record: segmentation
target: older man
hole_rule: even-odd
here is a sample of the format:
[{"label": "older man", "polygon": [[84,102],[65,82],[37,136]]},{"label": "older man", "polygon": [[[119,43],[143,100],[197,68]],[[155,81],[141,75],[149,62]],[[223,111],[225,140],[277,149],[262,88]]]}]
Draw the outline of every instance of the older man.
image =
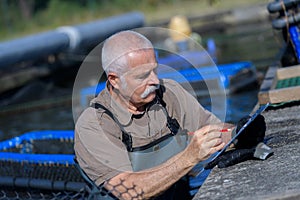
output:
[{"label": "older man", "polygon": [[231,132],[220,133],[222,129],[232,127],[231,125],[222,123],[217,117],[203,108],[198,101],[173,80],[159,80],[156,73],[157,63],[154,50],[150,41],[139,33],[131,31],[123,31],[112,36],[105,41],[102,51],[102,64],[107,76],[107,84],[105,89],[91,102],[91,106],[82,113],[76,124],[75,148],[76,156],[80,166],[88,176],[92,180],[99,186],[104,187],[116,197],[122,199],[146,199],[153,198],[170,199],[183,198],[175,192],[183,193],[179,185],[191,169],[198,163],[224,147],[231,137]]}]

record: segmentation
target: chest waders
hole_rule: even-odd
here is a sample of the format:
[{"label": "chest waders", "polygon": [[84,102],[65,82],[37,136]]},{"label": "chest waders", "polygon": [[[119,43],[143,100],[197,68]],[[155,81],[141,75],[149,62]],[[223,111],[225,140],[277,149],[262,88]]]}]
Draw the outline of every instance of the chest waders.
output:
[{"label": "chest waders", "polygon": [[[163,163],[175,155],[184,150],[187,145],[187,131],[181,129],[179,124],[176,119],[170,117],[165,107],[166,105],[164,101],[157,95],[158,102],[162,105],[167,117],[167,126],[171,132],[162,137],[146,145],[135,147],[132,146],[133,142],[132,136],[126,132],[121,124],[108,109],[99,103],[95,103],[90,105],[96,109],[103,109],[107,115],[109,115],[116,123],[120,128],[122,132],[122,141],[126,146],[133,170],[134,171],[138,171],[154,167],[158,165]],[[187,177],[183,177],[182,179],[173,185],[173,186],[160,196],[154,199],[161,199],[170,200],[176,198],[175,191],[176,187],[180,191],[179,185],[188,185],[186,178]],[[188,188],[185,188],[185,192],[181,191],[181,194],[187,194]],[[109,197],[107,196],[102,199],[106,199]],[[109,198],[114,199],[110,197],[110,195]],[[184,182],[184,184],[181,183]]]},{"label": "chest waders", "polygon": [[130,134],[126,132],[123,126],[113,114],[113,113],[101,104],[95,103],[91,106],[97,109],[103,109],[115,122],[119,127],[122,132],[122,141],[126,147],[128,152],[132,167],[135,172],[153,167],[161,164],[175,155],[184,150],[187,145],[187,131],[181,129],[179,124],[175,118],[171,118],[166,110],[166,106],[165,102],[161,98],[161,94],[159,89],[156,96],[156,102],[161,105],[166,116],[167,120],[167,126],[171,132],[162,137],[146,145],[135,147],[133,147],[133,138]]}]

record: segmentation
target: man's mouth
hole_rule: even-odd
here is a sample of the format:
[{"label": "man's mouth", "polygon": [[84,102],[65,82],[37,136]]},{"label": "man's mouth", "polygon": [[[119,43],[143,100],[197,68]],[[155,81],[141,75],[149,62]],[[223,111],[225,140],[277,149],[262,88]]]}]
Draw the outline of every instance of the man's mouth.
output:
[{"label": "man's mouth", "polygon": [[141,95],[140,97],[143,99],[144,99],[151,93],[152,93],[159,88],[159,85],[152,85],[154,86],[149,86]]}]

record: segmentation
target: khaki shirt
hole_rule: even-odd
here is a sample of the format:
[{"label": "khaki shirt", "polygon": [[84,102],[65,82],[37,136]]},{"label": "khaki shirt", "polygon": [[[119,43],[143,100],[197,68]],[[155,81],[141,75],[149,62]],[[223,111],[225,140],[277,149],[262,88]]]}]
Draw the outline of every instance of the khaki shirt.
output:
[{"label": "khaki shirt", "polygon": [[[124,171],[132,171],[131,163],[125,146],[122,141],[122,133],[119,127],[114,120],[105,113],[103,109],[97,109],[89,107],[82,113],[77,122],[75,128],[75,152],[79,163],[82,168],[88,175],[98,185]],[[131,135],[133,139],[133,147],[145,145],[171,132],[167,127],[167,119],[165,109],[159,104],[155,104],[148,107],[144,114],[136,116],[130,113],[110,97],[107,87],[91,102],[97,102],[101,104],[111,111],[116,119],[121,123],[127,133]],[[163,99],[166,104],[166,109],[170,117],[176,118],[181,127],[190,131],[195,131],[204,126],[210,124],[220,123],[220,120],[211,113],[203,108],[196,99],[185,90],[175,81],[164,79],[161,84],[166,88],[163,94]]]}]

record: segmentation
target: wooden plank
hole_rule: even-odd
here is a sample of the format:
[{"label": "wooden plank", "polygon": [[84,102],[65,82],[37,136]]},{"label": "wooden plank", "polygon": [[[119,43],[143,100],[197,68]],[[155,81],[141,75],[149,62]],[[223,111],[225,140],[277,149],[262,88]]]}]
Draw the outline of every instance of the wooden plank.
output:
[{"label": "wooden plank", "polygon": [[278,68],[277,66],[270,66],[267,72],[266,73],[265,77],[261,86],[260,89],[261,92],[266,92],[270,90],[273,82],[273,79],[275,75]]},{"label": "wooden plank", "polygon": [[268,97],[270,102],[273,103],[279,103],[284,102],[295,101],[300,100],[300,86],[295,87],[285,88],[273,90],[270,91]]},{"label": "wooden plank", "polygon": [[278,66],[270,66],[267,72],[266,73],[265,77],[262,84],[261,83],[260,91],[258,95],[259,103],[261,104],[265,104],[269,102],[269,93],[268,93],[272,86],[273,80],[276,74],[276,72],[278,68]]},{"label": "wooden plank", "polygon": [[269,93],[267,92],[260,92],[258,95],[259,103],[262,105],[266,104],[270,102]]},{"label": "wooden plank", "polygon": [[277,79],[280,80],[287,79],[300,76],[300,65],[298,65],[294,66],[285,68],[281,68],[277,70]]},{"label": "wooden plank", "polygon": [[287,67],[278,69],[279,68],[274,67],[270,67],[267,73],[260,89],[260,91],[258,95],[258,99],[260,104],[265,104],[269,102],[272,103],[280,103],[285,102],[296,101],[300,100],[300,86],[293,86],[284,88],[276,89],[277,82],[280,80],[288,79],[300,76],[300,65],[296,65],[296,66]]}]

